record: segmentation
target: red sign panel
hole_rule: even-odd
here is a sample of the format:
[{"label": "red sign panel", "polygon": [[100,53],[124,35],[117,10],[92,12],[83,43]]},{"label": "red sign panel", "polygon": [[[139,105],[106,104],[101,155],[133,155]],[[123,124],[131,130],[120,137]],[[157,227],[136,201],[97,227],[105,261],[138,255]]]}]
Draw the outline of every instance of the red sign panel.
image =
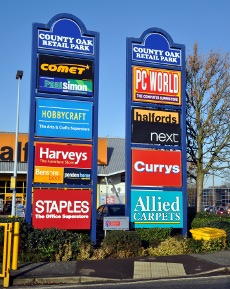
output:
[{"label": "red sign panel", "polygon": [[34,189],[33,198],[33,208],[32,223],[35,228],[43,229],[46,228],[73,229],[90,229],[91,225],[91,190],[70,190]]},{"label": "red sign panel", "polygon": [[133,74],[132,73],[133,81],[133,101],[148,102],[177,105],[181,105],[181,72],[179,71],[161,69],[145,67],[133,66],[132,70]]},{"label": "red sign panel", "polygon": [[148,150],[132,149],[132,186],[152,186],[175,187],[182,187],[182,174],[181,155],[181,151],[174,151],[152,150]]},{"label": "red sign panel", "polygon": [[35,166],[48,166],[53,167],[76,168],[92,168],[92,146],[88,145],[65,145],[54,143],[36,143],[35,152]]}]

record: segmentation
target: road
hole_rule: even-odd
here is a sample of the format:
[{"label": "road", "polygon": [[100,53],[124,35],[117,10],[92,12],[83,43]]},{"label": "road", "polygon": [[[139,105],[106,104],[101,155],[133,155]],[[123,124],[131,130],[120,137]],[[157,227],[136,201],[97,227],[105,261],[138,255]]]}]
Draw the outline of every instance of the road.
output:
[{"label": "road", "polygon": [[[117,283],[87,284],[80,284],[58,285],[48,285],[44,286],[34,285],[32,289],[75,289],[73,288],[80,289],[91,289],[95,288],[100,289],[151,289],[155,288],[158,289],[195,289],[193,288],[200,289],[214,289],[218,288],[225,289],[230,289],[230,275],[225,276],[208,277],[192,278],[188,278],[165,280],[154,280],[144,281],[122,282]],[[12,286],[11,289],[24,289],[28,288],[28,286]]]}]

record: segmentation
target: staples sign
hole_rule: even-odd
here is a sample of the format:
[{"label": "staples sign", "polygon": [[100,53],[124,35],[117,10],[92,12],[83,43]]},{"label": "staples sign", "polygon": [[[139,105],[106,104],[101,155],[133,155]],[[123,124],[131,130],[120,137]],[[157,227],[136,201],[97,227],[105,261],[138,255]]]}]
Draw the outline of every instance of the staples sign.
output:
[{"label": "staples sign", "polygon": [[54,167],[75,168],[92,168],[92,146],[88,145],[66,145],[51,143],[36,143],[35,152],[35,166],[50,166]]},{"label": "staples sign", "polygon": [[181,151],[148,150],[132,149],[132,186],[154,186],[177,187],[182,187],[182,174],[181,155]]},{"label": "staples sign", "polygon": [[48,228],[71,229],[90,229],[91,219],[91,190],[66,190],[38,189],[34,189],[33,198],[33,211],[32,222],[34,227],[41,229]]}]

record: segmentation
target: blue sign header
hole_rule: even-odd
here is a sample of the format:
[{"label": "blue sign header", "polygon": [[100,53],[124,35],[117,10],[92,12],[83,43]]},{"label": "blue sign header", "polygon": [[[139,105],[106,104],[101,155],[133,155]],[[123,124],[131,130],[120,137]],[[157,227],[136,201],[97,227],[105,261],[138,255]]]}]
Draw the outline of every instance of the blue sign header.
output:
[{"label": "blue sign header", "polygon": [[53,23],[49,32],[46,27],[46,29],[38,29],[38,48],[55,50],[57,51],[61,51],[78,53],[90,55],[94,55],[94,48],[95,44],[94,41],[94,37],[84,36],[80,27],[76,22],[71,19],[63,18]]},{"label": "blue sign header", "polygon": [[133,42],[132,45],[132,60],[134,61],[138,61],[152,63],[168,65],[181,66],[182,61],[181,50],[182,49],[171,48],[169,43],[166,37],[162,34],[156,32],[154,33],[150,33],[145,36],[142,43],[137,43]]}]

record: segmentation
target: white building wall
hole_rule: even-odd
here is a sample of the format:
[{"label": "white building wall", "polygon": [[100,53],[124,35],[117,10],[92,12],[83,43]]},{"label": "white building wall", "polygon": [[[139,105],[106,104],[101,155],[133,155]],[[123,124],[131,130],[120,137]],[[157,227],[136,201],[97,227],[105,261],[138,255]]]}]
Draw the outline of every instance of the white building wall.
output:
[{"label": "white building wall", "polygon": [[125,183],[118,183],[116,184],[109,182],[105,184],[98,184],[97,189],[97,207],[103,204],[110,203],[118,204],[120,203],[125,204]]}]

